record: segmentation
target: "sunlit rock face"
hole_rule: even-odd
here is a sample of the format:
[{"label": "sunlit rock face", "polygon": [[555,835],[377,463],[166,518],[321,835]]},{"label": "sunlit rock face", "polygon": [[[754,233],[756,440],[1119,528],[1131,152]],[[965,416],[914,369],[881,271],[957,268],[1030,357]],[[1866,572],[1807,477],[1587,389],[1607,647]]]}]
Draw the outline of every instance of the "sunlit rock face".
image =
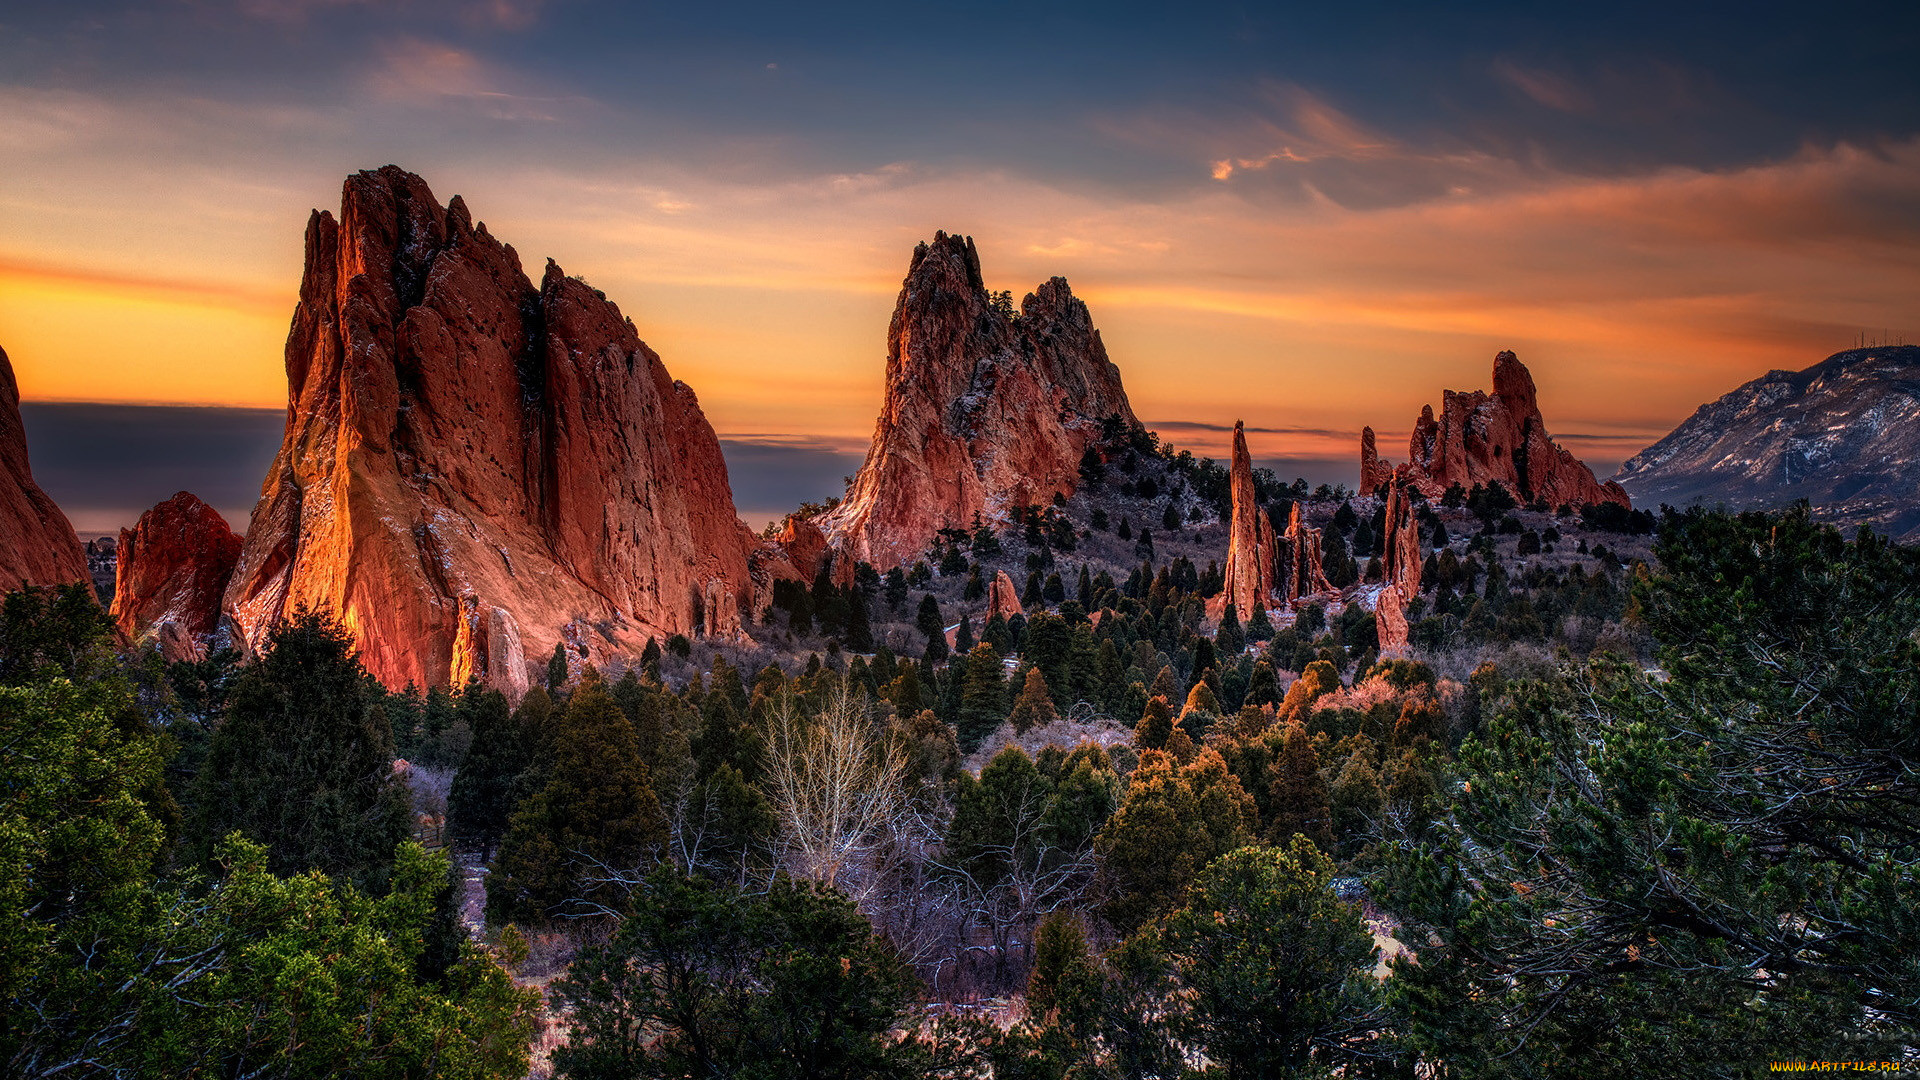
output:
[{"label": "sunlit rock face", "polygon": [[1004,525],[1014,506],[1041,503],[1075,490],[1081,456],[1109,418],[1129,429],[1138,423],[1085,304],[1074,297],[1064,278],[1055,277],[1027,296],[1016,313],[1009,305],[996,306],[985,286],[972,240],[942,233],[916,248],[889,327],[885,397],[867,457],[841,504],[819,521],[834,549],[885,571],[921,556],[942,527],[970,528],[975,521]]},{"label": "sunlit rock face", "polygon": [[1405,614],[1407,606],[1419,595],[1423,565],[1417,520],[1410,500],[1397,485],[1389,490],[1385,516],[1385,532],[1381,548],[1384,585],[1375,602],[1376,625],[1382,654],[1402,653],[1408,645],[1409,629]]},{"label": "sunlit rock face", "polygon": [[121,530],[118,543],[112,617],[128,639],[137,643],[153,642],[168,660],[196,660],[204,657],[207,644],[218,628],[222,600],[243,544],[221,515],[191,493],[182,491],[145,512],[133,528]]},{"label": "sunlit rock face", "polygon": [[1399,469],[1402,478],[1433,499],[1454,483],[1470,490],[1475,484],[1499,483],[1525,502],[1541,501],[1552,507],[1608,502],[1631,505],[1626,492],[1617,483],[1598,481],[1588,467],[1552,440],[1542,420],[1532,375],[1511,351],[1496,355],[1493,372],[1493,391],[1444,391],[1442,415],[1436,420],[1430,405],[1424,408],[1410,439],[1410,462]]},{"label": "sunlit rock face", "polygon": [[996,572],[995,576],[989,586],[987,621],[997,616],[1010,619],[1024,614],[1019,592],[1011,577],[1002,569]]},{"label": "sunlit rock face", "polygon": [[1273,588],[1273,569],[1276,553],[1274,529],[1258,502],[1252,474],[1252,464],[1245,437],[1243,422],[1235,421],[1230,474],[1230,497],[1229,544],[1224,573],[1225,585],[1221,607],[1234,605],[1238,618],[1247,618],[1271,605]]},{"label": "sunlit rock face", "polygon": [[242,645],[257,650],[275,624],[303,606],[336,612],[351,632],[369,671],[390,686],[443,684],[477,677],[514,693],[526,687],[528,662],[544,662],[559,641],[579,660],[642,649],[649,636],[695,631],[709,621],[734,633],[741,614],[707,608],[751,596],[746,553],[753,540],[735,513],[721,449],[690,388],[674,380],[614,304],[549,261],[537,288],[523,272],[517,253],[474,222],[460,197],[443,207],[422,179],[390,165],[346,179],[339,218],[316,210],[307,227],[305,272],[286,350],[289,404],[285,439],[263,487],[223,608]]},{"label": "sunlit rock face", "polygon": [[19,408],[19,393],[11,364],[4,350],[0,350],[0,591],[17,589],[22,585],[48,585],[90,580],[87,558],[69,520],[34,481],[29,460],[27,442]]}]

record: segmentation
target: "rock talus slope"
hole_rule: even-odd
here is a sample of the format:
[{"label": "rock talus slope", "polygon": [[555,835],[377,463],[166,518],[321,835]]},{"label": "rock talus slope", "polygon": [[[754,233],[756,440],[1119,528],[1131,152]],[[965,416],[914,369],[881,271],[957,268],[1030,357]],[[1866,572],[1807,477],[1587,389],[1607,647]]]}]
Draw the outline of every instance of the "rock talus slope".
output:
[{"label": "rock talus slope", "polygon": [[87,558],[69,520],[35,482],[30,467],[27,442],[19,408],[19,393],[12,366],[4,350],[0,350],[0,591],[18,588],[22,583],[38,586],[90,580]]},{"label": "rock talus slope", "polygon": [[740,615],[706,609],[751,595],[746,555],[752,539],[735,513],[720,447],[690,388],[673,380],[619,309],[549,260],[537,288],[523,272],[517,253],[475,224],[459,196],[443,207],[420,177],[389,166],[346,179],[339,218],[317,210],[307,226],[305,271],[286,351],[289,405],[284,442],[266,479],[223,605],[240,642],[256,650],[279,621],[301,606],[333,610],[352,633],[368,669],[389,686],[438,684],[476,676],[512,692],[526,686],[528,660],[543,661],[561,641],[578,660],[603,650],[638,651],[648,636],[693,631],[706,622],[732,632]]},{"label": "rock talus slope", "polygon": [[1074,297],[1064,278],[1054,277],[1026,297],[1017,312],[987,292],[972,240],[940,233],[915,250],[890,323],[884,401],[867,457],[839,506],[818,521],[836,551],[886,570],[919,557],[941,528],[1006,523],[1010,508],[1074,492],[1081,456],[1109,419],[1129,430],[1138,423],[1085,304]]}]

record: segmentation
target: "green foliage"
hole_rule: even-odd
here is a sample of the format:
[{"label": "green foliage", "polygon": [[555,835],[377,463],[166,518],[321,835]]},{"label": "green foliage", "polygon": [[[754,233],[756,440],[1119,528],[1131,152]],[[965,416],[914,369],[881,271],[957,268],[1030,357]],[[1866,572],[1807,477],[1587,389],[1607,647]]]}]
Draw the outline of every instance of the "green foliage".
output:
[{"label": "green foliage", "polygon": [[273,631],[264,656],[241,671],[233,686],[226,715],[211,737],[206,763],[195,781],[185,840],[192,860],[207,866],[224,837],[235,830],[266,847],[269,871],[284,877],[315,868],[341,881],[378,891],[385,876],[393,849],[410,831],[407,792],[393,775],[391,729],[383,708],[384,692],[359,664],[345,629],[325,613],[301,612]]},{"label": "green foliage", "polygon": [[877,1078],[919,1074],[924,1070],[926,1049],[916,1037],[899,1034],[915,989],[907,969],[843,894],[808,884],[778,879],[765,892],[751,893],[681,876],[664,866],[650,876],[611,942],[583,953],[556,989],[575,1015],[572,1038],[555,1056],[557,1074],[575,1080],[651,1077]]},{"label": "green foliage", "polygon": [[1920,821],[1920,731],[1912,724],[1920,694],[1920,556],[1866,535],[1852,544],[1798,512],[1778,517],[1697,512],[1665,517],[1656,551],[1664,571],[1635,585],[1634,607],[1661,643],[1665,682],[1618,663],[1597,662],[1571,680],[1494,687],[1506,700],[1460,754],[1461,784],[1446,828],[1394,860],[1392,906],[1433,943],[1391,981],[1410,1018],[1408,1043],[1422,1055],[1480,1075],[1747,1075],[1771,1058],[1808,1057],[1807,1047],[1847,1045],[1847,1057],[1883,1058],[1920,1020],[1920,889],[1911,872]]},{"label": "green foliage", "polygon": [[1218,754],[1204,750],[1192,765],[1180,767],[1163,752],[1145,751],[1130,777],[1124,799],[1096,840],[1101,875],[1108,886],[1102,912],[1117,929],[1127,933],[1179,904],[1195,874],[1212,859],[1244,843],[1255,821],[1254,805]]},{"label": "green foliage", "polygon": [[478,849],[487,859],[505,836],[511,813],[519,798],[521,776],[532,765],[538,735],[524,724],[525,715],[511,712],[503,693],[482,689],[476,683],[463,692],[461,706],[474,735],[452,784],[448,800],[449,825],[454,837]]},{"label": "green foliage", "polygon": [[974,646],[968,655],[962,684],[957,735],[962,752],[971,753],[997,728],[1006,716],[1005,689],[1001,659],[990,643],[983,642]]},{"label": "green foliage", "polygon": [[[543,788],[524,802],[513,814],[509,831],[487,885],[489,915],[497,921],[534,925],[561,915],[619,911],[624,904],[625,882],[646,869],[666,845],[667,821],[651,785],[648,768],[639,756],[633,728],[601,680],[591,675],[572,692],[555,740],[552,769]],[[726,704],[723,694],[711,699]]]},{"label": "green foliage", "polygon": [[1331,889],[1335,866],[1313,844],[1298,836],[1283,848],[1240,848],[1211,863],[1196,880],[1189,904],[1169,918],[1158,939],[1189,1008],[1175,1017],[1174,1028],[1211,1063],[1201,1075],[1237,1078],[1326,1076],[1334,1066],[1352,1064],[1380,1054],[1375,1037],[1383,1021],[1370,971],[1375,947],[1354,906],[1337,899]]}]

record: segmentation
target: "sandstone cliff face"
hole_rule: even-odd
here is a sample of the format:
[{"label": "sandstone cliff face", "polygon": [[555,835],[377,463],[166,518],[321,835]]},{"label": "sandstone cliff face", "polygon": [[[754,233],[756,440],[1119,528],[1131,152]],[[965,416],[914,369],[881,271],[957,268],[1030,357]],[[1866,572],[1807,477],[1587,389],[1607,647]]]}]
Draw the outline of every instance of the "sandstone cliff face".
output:
[{"label": "sandstone cliff face", "polygon": [[970,527],[976,515],[990,524],[1005,523],[1013,506],[1047,502],[1055,493],[1072,494],[1082,454],[1110,416],[1131,429],[1137,422],[1085,304],[1074,297],[1064,279],[1055,277],[1026,297],[1018,313],[996,308],[985,286],[972,240],[940,233],[916,249],[890,324],[885,397],[867,458],[841,504],[819,523],[848,566],[864,559],[883,571],[920,557],[941,527]]},{"label": "sandstone cliff face", "polygon": [[203,659],[208,641],[218,628],[222,600],[243,543],[219,514],[191,493],[182,491],[145,512],[133,528],[121,530],[118,543],[115,587],[110,614],[127,638],[138,643],[152,641],[168,660]]},{"label": "sandstone cliff face", "polygon": [[90,580],[87,560],[72,526],[56,504],[35,484],[30,467],[26,437],[19,409],[19,392],[11,364],[4,350],[0,350],[0,592],[17,589],[22,585],[50,585]]},{"label": "sandstone cliff face", "polygon": [[1600,483],[1589,468],[1551,439],[1540,416],[1535,385],[1529,372],[1511,351],[1497,354],[1493,372],[1493,392],[1444,391],[1442,416],[1436,419],[1430,406],[1424,407],[1410,439],[1410,461],[1395,473],[1433,499],[1455,482],[1465,488],[1498,481],[1524,502],[1543,501],[1551,507],[1606,502],[1631,505],[1626,492],[1615,482]]},{"label": "sandstone cliff face", "polygon": [[478,676],[513,693],[525,688],[527,660],[542,660],[563,640],[577,661],[604,650],[640,650],[647,637],[738,624],[738,613],[708,610],[747,595],[750,536],[734,511],[721,449],[690,388],[675,381],[614,304],[549,261],[537,289],[523,273],[517,254],[474,223],[459,197],[443,208],[421,178],[390,166],[347,178],[339,219],[317,210],[307,226],[305,272],[286,352],[290,407],[284,443],[264,485],[223,607],[243,645],[257,649],[277,622],[302,605],[335,611],[353,634],[367,668],[389,686],[438,684]]},{"label": "sandstone cliff face", "polygon": [[1230,473],[1231,508],[1229,526],[1229,545],[1224,574],[1225,582],[1222,605],[1233,605],[1239,618],[1243,619],[1270,605],[1273,589],[1273,565],[1276,552],[1272,525],[1258,504],[1243,422],[1235,421]]}]

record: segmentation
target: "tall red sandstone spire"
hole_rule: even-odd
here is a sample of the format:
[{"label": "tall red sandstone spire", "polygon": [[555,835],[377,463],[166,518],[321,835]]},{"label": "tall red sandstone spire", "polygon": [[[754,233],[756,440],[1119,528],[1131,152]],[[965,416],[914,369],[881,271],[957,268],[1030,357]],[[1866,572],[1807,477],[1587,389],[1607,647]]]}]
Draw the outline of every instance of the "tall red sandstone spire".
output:
[{"label": "tall red sandstone spire", "polygon": [[1389,488],[1382,548],[1382,562],[1384,586],[1376,601],[1375,612],[1379,646],[1383,653],[1405,648],[1408,643],[1408,628],[1404,610],[1420,592],[1420,581],[1423,568],[1417,521],[1410,501],[1397,484]]},{"label": "tall red sandstone spire", "polygon": [[1110,417],[1129,429],[1138,423],[1085,304],[1073,296],[1064,278],[1054,277],[1026,297],[1017,313],[987,292],[972,240],[942,233],[916,249],[889,328],[885,398],[867,458],[840,505],[819,522],[837,551],[885,570],[920,557],[941,527],[968,528],[977,516],[988,523],[1003,522],[1011,508],[1075,491],[1081,457]]},{"label": "tall red sandstone spire", "polygon": [[56,504],[38,487],[31,472],[26,437],[19,409],[19,390],[6,352],[0,349],[0,592],[16,589],[22,584],[47,585],[89,580],[86,558],[72,526]]},{"label": "tall red sandstone spire", "polygon": [[1273,589],[1272,570],[1275,552],[1273,528],[1258,504],[1243,422],[1235,421],[1230,476],[1231,504],[1228,553],[1226,561],[1224,603],[1234,605],[1239,618],[1247,618],[1257,609],[1264,609],[1270,604]]},{"label": "tall red sandstone spire", "polygon": [[286,352],[289,404],[284,443],[265,482],[224,605],[243,644],[258,648],[276,623],[300,606],[332,609],[347,625],[369,670],[390,686],[439,684],[473,675],[512,691],[526,686],[528,661],[542,662],[562,640],[578,658],[609,650],[639,651],[649,636],[739,625],[737,607],[752,595],[746,556],[752,539],[735,514],[720,446],[689,387],[677,383],[612,302],[550,261],[537,288],[525,277],[517,253],[475,224],[459,196],[443,208],[420,177],[389,166],[346,179],[339,219],[316,210],[307,226],[306,266]]}]

